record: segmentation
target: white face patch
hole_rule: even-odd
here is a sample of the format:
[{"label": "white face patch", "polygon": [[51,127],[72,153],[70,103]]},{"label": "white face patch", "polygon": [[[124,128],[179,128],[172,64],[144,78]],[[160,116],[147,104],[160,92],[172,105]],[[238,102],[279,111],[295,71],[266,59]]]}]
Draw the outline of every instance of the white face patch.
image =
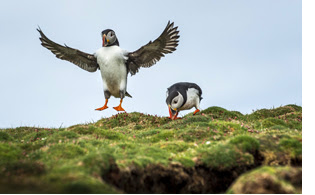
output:
[{"label": "white face patch", "polygon": [[173,98],[171,102],[171,108],[176,109],[181,108],[179,107],[183,104],[184,100],[183,96],[179,93],[178,94],[178,95]]},{"label": "white face patch", "polygon": [[109,45],[114,43],[116,40],[116,36],[114,31],[109,31],[106,36],[106,37],[109,42],[108,43]]}]

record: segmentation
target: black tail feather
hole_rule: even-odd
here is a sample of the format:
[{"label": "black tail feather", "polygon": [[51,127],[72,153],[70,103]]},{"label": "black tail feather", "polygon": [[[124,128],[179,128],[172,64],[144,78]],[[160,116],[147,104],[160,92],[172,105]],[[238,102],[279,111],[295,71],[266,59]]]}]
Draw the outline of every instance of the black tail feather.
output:
[{"label": "black tail feather", "polygon": [[129,98],[132,98],[132,96],[127,92],[126,91],[125,96],[131,97]]}]

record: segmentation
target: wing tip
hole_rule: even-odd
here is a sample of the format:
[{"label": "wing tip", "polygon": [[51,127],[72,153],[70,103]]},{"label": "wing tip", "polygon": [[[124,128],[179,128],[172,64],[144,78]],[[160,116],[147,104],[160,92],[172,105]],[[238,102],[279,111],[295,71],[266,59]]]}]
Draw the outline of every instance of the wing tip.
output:
[{"label": "wing tip", "polygon": [[38,32],[42,32],[42,31],[39,25],[38,24],[36,29]]}]

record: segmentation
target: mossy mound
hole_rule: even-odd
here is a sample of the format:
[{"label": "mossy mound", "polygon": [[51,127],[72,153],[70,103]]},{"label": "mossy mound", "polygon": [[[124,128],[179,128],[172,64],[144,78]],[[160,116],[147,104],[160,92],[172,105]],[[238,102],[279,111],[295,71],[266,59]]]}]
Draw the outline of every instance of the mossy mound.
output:
[{"label": "mossy mound", "polygon": [[239,177],[232,185],[228,191],[228,193],[245,194],[291,194],[302,193],[302,168],[286,167],[274,167],[264,166],[244,174]]},{"label": "mossy mound", "polygon": [[260,166],[289,166],[302,167],[302,108],[294,104],[272,109],[262,109],[247,115],[217,107],[211,107],[193,116],[191,112],[179,120],[173,121],[165,117],[154,116],[135,112],[118,114],[108,118],[104,118],[94,123],[77,125],[66,128],[52,128],[23,127],[0,130],[0,181],[0,193],[7,193],[161,193],[224,193],[233,181],[239,176],[247,171]]},{"label": "mossy mound", "polygon": [[237,111],[229,111],[223,108],[214,106],[201,111],[201,114],[204,114],[210,116],[211,118],[218,119],[224,119],[222,120],[229,119],[236,119],[244,116],[243,115],[243,114]]},{"label": "mossy mound", "polygon": [[296,105],[290,104],[291,105],[282,106],[277,108],[271,109],[261,109],[256,111],[251,114],[244,116],[249,120],[264,119],[266,118],[279,117],[279,118],[283,116],[293,114],[297,112],[301,114],[302,112],[302,107]]},{"label": "mossy mound", "polygon": [[97,122],[95,125],[104,128],[112,128],[126,126],[135,130],[154,126],[158,126],[166,123],[170,120],[166,117],[161,117],[150,115],[148,115],[142,113],[134,112],[132,113],[121,113],[113,116],[109,118],[105,118]]},{"label": "mossy mound", "polygon": [[13,139],[8,133],[0,131],[0,141],[12,141]]}]

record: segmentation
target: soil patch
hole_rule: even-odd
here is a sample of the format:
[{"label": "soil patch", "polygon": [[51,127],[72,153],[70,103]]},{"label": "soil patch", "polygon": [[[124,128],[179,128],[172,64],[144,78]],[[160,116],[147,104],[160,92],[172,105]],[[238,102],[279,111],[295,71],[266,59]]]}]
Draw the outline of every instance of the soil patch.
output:
[{"label": "soil patch", "polygon": [[255,161],[254,165],[237,167],[231,168],[227,170],[216,170],[208,167],[202,164],[198,164],[193,167],[185,167],[178,163],[172,163],[168,166],[164,166],[160,164],[150,164],[144,168],[134,167],[130,167],[123,169],[119,169],[115,163],[111,164],[110,168],[102,174],[105,182],[113,185],[126,193],[166,193],[170,194],[179,193],[224,193],[229,187],[235,179],[243,173],[260,166],[263,161],[262,156],[257,152],[255,155]]}]

